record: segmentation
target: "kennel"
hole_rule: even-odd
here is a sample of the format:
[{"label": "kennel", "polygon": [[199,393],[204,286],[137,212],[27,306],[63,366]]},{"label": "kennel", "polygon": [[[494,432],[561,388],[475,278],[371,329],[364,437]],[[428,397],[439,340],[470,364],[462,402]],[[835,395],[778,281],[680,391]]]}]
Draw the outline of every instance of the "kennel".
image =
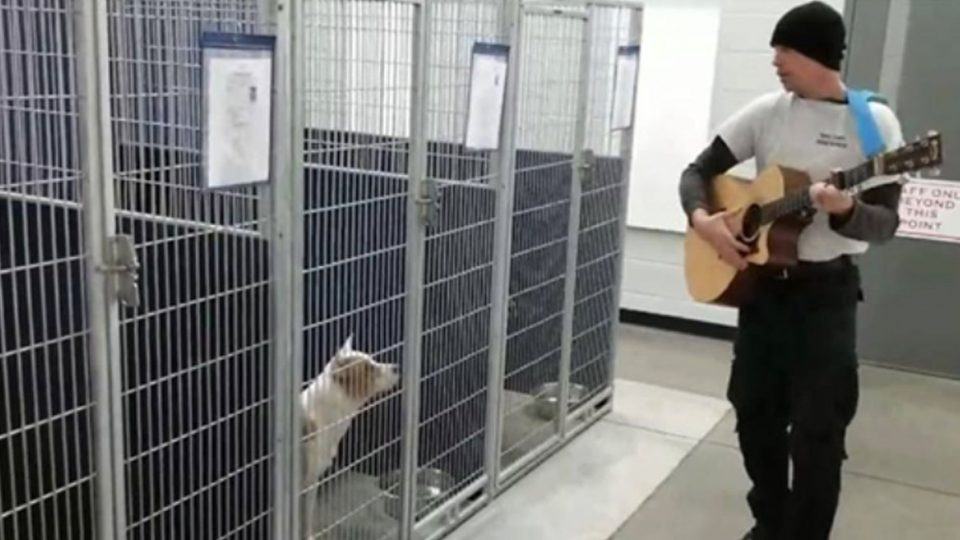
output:
[{"label": "kennel", "polygon": [[[446,533],[610,407],[630,131],[611,126],[618,53],[640,40],[641,7],[611,2],[551,4],[494,0],[21,0],[0,7],[0,384],[0,536],[14,538],[347,538],[429,538]],[[207,190],[203,178],[202,35],[209,32],[275,36],[271,183]],[[355,411],[334,464],[300,492],[302,424],[296,399],[347,337],[382,362],[400,366],[401,384]],[[475,150],[464,147],[473,54],[475,43],[508,44],[508,69],[498,150]]]}]

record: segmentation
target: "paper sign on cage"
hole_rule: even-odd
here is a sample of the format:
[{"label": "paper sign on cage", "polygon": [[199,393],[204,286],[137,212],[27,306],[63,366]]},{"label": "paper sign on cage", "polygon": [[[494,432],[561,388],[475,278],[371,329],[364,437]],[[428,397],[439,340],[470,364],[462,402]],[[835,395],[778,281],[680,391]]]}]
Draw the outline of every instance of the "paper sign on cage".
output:
[{"label": "paper sign on cage", "polygon": [[206,188],[224,188],[268,181],[270,174],[273,56],[276,38],[268,36],[216,33],[204,33],[201,38],[203,69],[203,107],[204,111],[203,152],[203,178]]},{"label": "paper sign on cage", "polygon": [[472,54],[471,79],[464,146],[469,149],[480,150],[492,150],[498,148],[505,93],[509,47],[501,44],[483,43],[475,43]]},{"label": "paper sign on cage", "polygon": [[614,83],[614,89],[611,125],[611,130],[627,129],[632,126],[633,121],[639,58],[639,45],[619,46],[616,63],[616,71]]}]

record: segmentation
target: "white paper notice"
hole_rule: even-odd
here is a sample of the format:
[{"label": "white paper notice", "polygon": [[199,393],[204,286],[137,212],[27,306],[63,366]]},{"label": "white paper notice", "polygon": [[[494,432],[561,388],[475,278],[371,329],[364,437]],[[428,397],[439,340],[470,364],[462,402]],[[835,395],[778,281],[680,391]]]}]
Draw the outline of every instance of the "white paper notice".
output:
[{"label": "white paper notice", "polygon": [[903,237],[948,242],[960,243],[960,182],[919,179],[912,179],[903,188],[899,207],[900,223],[897,235]]},{"label": "white paper notice", "polygon": [[270,54],[257,51],[253,53],[263,57],[215,56],[207,59],[205,75],[205,97],[207,109],[206,141],[207,163],[206,178],[208,187],[213,188],[268,181],[270,169],[271,102],[272,61]]},{"label": "white paper notice", "polygon": [[611,127],[613,130],[630,128],[633,122],[639,54],[639,49],[636,45],[619,48],[616,64],[616,76],[615,80]]},{"label": "white paper notice", "polygon": [[488,53],[482,48],[475,47],[472,67],[469,108],[466,126],[465,147],[472,149],[485,150],[497,149],[498,145],[504,98],[507,64],[506,47],[501,46]]}]

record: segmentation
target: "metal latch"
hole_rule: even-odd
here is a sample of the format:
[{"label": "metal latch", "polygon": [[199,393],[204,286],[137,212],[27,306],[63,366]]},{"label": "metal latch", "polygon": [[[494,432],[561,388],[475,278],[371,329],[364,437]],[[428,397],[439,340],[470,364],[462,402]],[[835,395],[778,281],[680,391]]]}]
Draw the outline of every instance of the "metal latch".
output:
[{"label": "metal latch", "polygon": [[125,235],[119,235],[108,238],[108,265],[98,266],[97,270],[114,276],[114,291],[119,301],[126,306],[136,308],[140,306],[140,299],[138,283],[138,271],[140,267],[137,257],[132,237]]},{"label": "metal latch", "polygon": [[597,160],[594,151],[591,149],[585,149],[581,152],[581,156],[579,166],[580,170],[581,186],[586,186],[591,184],[594,178],[594,174]]},{"label": "metal latch", "polygon": [[441,195],[439,190],[437,180],[426,180],[420,181],[420,196],[415,200],[420,208],[420,218],[429,226],[435,224],[439,213]]}]

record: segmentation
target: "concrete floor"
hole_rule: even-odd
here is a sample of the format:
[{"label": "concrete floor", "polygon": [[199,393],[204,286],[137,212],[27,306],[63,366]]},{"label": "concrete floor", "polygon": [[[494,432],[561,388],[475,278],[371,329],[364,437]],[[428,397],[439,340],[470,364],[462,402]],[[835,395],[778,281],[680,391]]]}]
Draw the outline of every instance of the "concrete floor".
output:
[{"label": "concrete floor", "polygon": [[723,400],[620,379],[616,383],[613,412],[589,428],[509,489],[450,536],[447,540],[539,540],[607,540],[661,486],[730,408]]},{"label": "concrete floor", "polygon": [[[450,540],[522,539],[579,540],[666,540],[739,539],[753,523],[744,498],[749,487],[733,430],[733,414],[724,396],[731,362],[731,343],[635,326],[622,326],[613,412],[567,445],[452,534]],[[840,506],[832,539],[846,540],[925,540],[960,539],[960,381],[945,380],[864,366],[861,370],[860,408],[847,437],[851,459],[846,463]]]},{"label": "concrete floor", "polygon": [[[861,393],[859,409],[848,436],[849,461],[845,464],[844,485],[833,538],[841,540],[936,540],[960,538],[960,382],[866,367],[861,368]],[[651,539],[689,540],[712,539],[739,539],[752,523],[744,498],[749,485],[741,464],[730,412],[685,458],[672,473],[620,528],[612,538],[616,540]],[[731,355],[730,343],[639,327],[622,325],[618,378],[720,398],[724,397]]]}]

